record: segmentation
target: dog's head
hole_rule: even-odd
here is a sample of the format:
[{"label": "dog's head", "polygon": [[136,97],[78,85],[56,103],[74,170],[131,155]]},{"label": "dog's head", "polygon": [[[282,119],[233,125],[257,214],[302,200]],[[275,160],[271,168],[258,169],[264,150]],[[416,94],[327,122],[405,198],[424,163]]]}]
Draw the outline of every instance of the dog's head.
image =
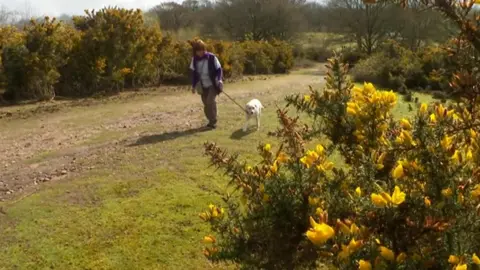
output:
[{"label": "dog's head", "polygon": [[256,113],[257,109],[255,105],[247,104],[245,108],[246,112],[248,115],[252,115]]}]

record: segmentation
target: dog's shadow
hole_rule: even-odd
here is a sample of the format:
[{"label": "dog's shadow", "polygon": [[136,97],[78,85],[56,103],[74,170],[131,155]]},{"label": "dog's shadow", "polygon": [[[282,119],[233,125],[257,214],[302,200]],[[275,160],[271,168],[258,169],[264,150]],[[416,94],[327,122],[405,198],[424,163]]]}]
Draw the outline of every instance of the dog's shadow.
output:
[{"label": "dog's shadow", "polygon": [[236,140],[240,140],[244,137],[258,130],[251,128],[244,132],[243,129],[239,129],[235,131],[231,134],[230,139]]}]

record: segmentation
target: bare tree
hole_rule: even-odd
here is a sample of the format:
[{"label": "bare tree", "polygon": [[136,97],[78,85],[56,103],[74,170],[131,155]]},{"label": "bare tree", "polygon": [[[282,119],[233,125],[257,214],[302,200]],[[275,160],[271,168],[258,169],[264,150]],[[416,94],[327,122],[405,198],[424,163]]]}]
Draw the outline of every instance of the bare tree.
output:
[{"label": "bare tree", "polygon": [[443,42],[449,38],[453,34],[455,34],[455,30],[449,22],[445,20],[439,12],[429,9],[425,9],[418,3],[413,3],[405,10],[399,7],[395,7],[396,11],[392,24],[394,31],[397,31],[398,38],[401,42],[412,50],[415,51],[424,45],[430,42]]},{"label": "bare tree", "polygon": [[371,54],[381,41],[391,33],[391,25],[388,24],[389,14],[392,10],[392,6],[385,1],[380,1],[374,5],[370,5],[364,4],[363,0],[331,0],[327,3],[330,9],[330,17],[338,23],[339,30],[354,36],[356,42],[359,49],[369,54]]},{"label": "bare tree", "polygon": [[2,5],[0,7],[0,25],[4,25],[13,24],[17,19],[17,12],[10,10],[6,7],[7,6]]},{"label": "bare tree", "polygon": [[190,27],[192,24],[191,14],[195,8],[191,6],[195,4],[191,0],[186,3],[191,7],[183,4],[179,4],[175,2],[166,2],[159,5],[153,8],[150,12],[156,15],[162,29],[174,31],[178,31],[183,28]]},{"label": "bare tree", "polygon": [[255,40],[259,40],[275,38],[280,39],[287,39],[291,37],[296,33],[300,31],[305,22],[301,10],[305,3],[305,0],[222,0],[219,4],[219,16],[218,20],[225,32],[230,34],[231,38],[238,40],[249,38]]}]

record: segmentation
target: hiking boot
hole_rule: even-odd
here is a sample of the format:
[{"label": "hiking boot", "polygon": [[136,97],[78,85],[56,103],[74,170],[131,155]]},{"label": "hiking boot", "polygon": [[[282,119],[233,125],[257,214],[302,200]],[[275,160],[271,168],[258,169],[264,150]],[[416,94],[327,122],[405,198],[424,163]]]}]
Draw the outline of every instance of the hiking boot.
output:
[{"label": "hiking boot", "polygon": [[206,127],[210,129],[215,129],[216,128],[216,124],[210,123],[209,124],[208,123]]}]

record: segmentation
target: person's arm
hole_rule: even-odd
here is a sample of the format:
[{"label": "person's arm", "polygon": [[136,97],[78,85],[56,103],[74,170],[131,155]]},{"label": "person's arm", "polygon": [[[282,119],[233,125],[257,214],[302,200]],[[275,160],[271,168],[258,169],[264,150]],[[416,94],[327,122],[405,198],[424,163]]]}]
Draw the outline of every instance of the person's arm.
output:
[{"label": "person's arm", "polygon": [[223,71],[220,63],[217,57],[215,55],[214,62],[216,75],[216,79],[220,82],[224,81],[223,80]]},{"label": "person's arm", "polygon": [[192,73],[192,92],[195,92],[195,86],[198,84],[199,80],[197,72],[195,70],[193,57],[190,65],[190,69]]},{"label": "person's arm", "polygon": [[223,71],[220,63],[217,57],[215,55],[214,60],[214,62],[216,77],[218,83],[218,87],[221,93],[222,90],[223,92]]}]

